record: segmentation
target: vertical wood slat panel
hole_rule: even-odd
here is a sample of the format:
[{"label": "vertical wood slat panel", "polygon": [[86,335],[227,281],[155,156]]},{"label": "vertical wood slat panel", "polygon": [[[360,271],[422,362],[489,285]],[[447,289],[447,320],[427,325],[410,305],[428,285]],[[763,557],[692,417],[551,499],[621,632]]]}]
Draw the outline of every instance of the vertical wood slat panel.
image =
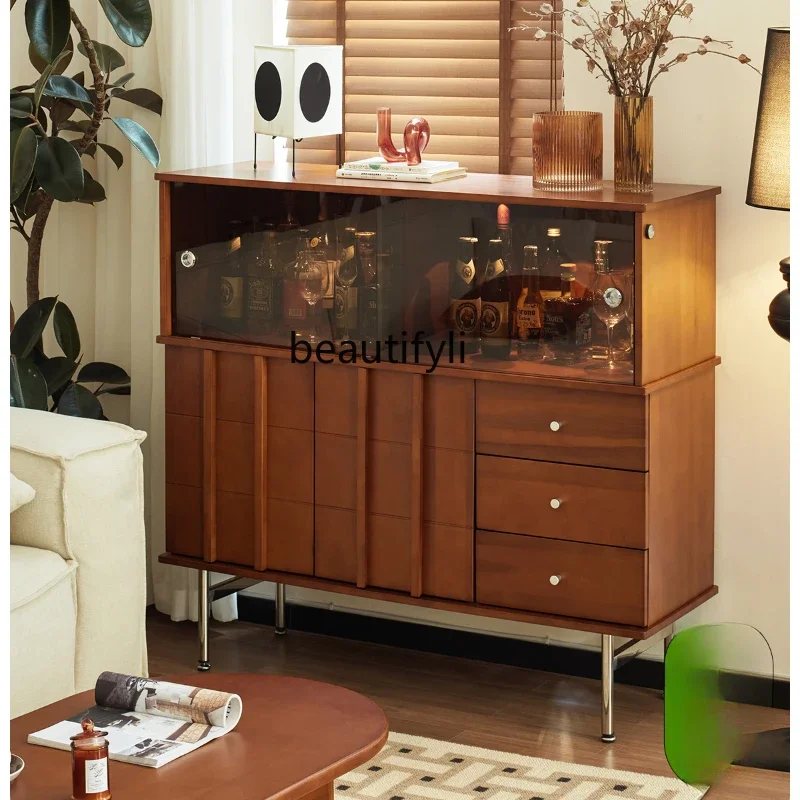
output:
[{"label": "vertical wood slat panel", "polygon": [[268,398],[268,360],[262,356],[253,356],[254,376],[254,496],[254,569],[264,571],[267,567],[268,529],[268,491],[267,487],[268,475],[268,420],[267,416]]},{"label": "vertical wood slat panel", "polygon": [[204,350],[203,355],[203,523],[203,549],[205,561],[212,562],[216,560],[216,538],[217,534],[216,513],[216,432],[217,422],[216,417],[217,377],[216,352],[212,350]]},{"label": "vertical wood slat panel", "polygon": [[160,324],[161,334],[165,336],[172,336],[172,310],[173,306],[172,285],[172,254],[171,231],[171,182],[161,181],[159,185],[159,222],[160,266]]},{"label": "vertical wood slat panel", "polygon": [[511,72],[512,68],[511,49],[511,3],[500,1],[499,58],[499,149],[498,173],[505,174],[510,173],[511,133],[510,119],[511,109]]},{"label": "vertical wood slat panel", "polygon": [[356,476],[356,536],[357,558],[357,586],[364,589],[367,584],[367,486],[368,404],[369,388],[368,384],[369,370],[363,367],[358,369],[357,402],[357,453]]},{"label": "vertical wood slat panel", "polygon": [[423,563],[423,528],[422,524],[423,510],[423,431],[424,393],[423,375],[413,374],[412,392],[411,469],[411,565],[410,594],[415,597],[420,597],[422,593]]}]

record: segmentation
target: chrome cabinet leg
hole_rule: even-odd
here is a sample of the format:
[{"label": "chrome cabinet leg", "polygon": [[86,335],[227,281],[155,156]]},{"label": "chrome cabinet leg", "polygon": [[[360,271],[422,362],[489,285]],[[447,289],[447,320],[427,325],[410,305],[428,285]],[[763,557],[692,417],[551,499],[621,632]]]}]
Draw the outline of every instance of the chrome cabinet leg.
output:
[{"label": "chrome cabinet leg", "polygon": [[209,611],[208,570],[198,570],[198,645],[199,649],[197,671],[206,671],[210,670],[211,666],[208,659],[208,625]]},{"label": "chrome cabinet leg", "polygon": [[285,585],[281,583],[276,583],[275,606],[275,628],[274,632],[277,636],[286,634],[285,615]]},{"label": "chrome cabinet leg", "polygon": [[614,733],[613,716],[614,663],[614,656],[613,637],[609,635],[602,635],[601,651],[602,671],[602,714],[601,719],[602,725],[601,738],[603,742],[610,743],[614,742],[616,738]]}]

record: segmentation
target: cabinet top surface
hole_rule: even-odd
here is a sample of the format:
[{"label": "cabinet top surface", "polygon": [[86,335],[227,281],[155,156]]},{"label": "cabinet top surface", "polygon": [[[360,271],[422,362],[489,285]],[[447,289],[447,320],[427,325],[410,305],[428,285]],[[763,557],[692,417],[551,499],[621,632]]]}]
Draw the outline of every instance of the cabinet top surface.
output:
[{"label": "cabinet top surface", "polygon": [[652,194],[632,194],[615,191],[613,182],[605,181],[602,190],[581,192],[549,192],[533,190],[530,176],[472,173],[463,178],[436,184],[376,181],[336,178],[334,166],[299,165],[293,179],[290,166],[261,162],[255,170],[251,162],[229,164],[156,174],[156,179],[162,181],[287,190],[336,192],[459,201],[496,202],[542,206],[609,209],[622,211],[645,212],[650,208],[720,194],[720,187],[676,184],[656,184]]}]

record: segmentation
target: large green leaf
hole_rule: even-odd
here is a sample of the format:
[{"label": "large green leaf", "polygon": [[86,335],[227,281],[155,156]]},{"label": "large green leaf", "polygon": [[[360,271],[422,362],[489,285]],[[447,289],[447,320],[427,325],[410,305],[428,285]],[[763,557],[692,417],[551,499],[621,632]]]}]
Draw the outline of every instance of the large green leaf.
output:
[{"label": "large green leaf", "polygon": [[122,117],[116,117],[111,119],[123,133],[137,150],[150,162],[152,166],[157,167],[160,160],[160,154],[154,141],[148,132],[138,123],[131,119]]},{"label": "large green leaf", "polygon": [[162,114],[163,100],[157,93],[149,89],[143,88],[135,88],[130,90],[118,89],[112,90],[112,97],[124,100],[160,115]]},{"label": "large green leaf", "polygon": [[120,396],[131,396],[131,385],[126,385],[124,386],[119,386],[102,388],[96,391],[94,395],[98,396],[108,394]]},{"label": "large green leaf", "polygon": [[40,339],[57,301],[57,297],[43,298],[29,306],[17,320],[10,337],[10,352],[21,359],[25,358],[29,355]]},{"label": "large green leaf", "polygon": [[104,419],[102,406],[92,392],[78,384],[74,383],[69,385],[60,397],[57,408],[59,414],[96,419]]},{"label": "large green leaf", "polygon": [[67,46],[70,26],[70,0],[27,0],[25,8],[25,19],[28,36],[37,54],[47,64],[52,64]]},{"label": "large green leaf", "polygon": [[64,125],[76,111],[77,106],[73,101],[62,99],[55,99],[50,108],[50,120],[53,127],[53,131],[62,130]]},{"label": "large green leaf", "polygon": [[37,366],[46,382],[48,394],[51,395],[63,387],[70,379],[77,368],[77,364],[69,358],[60,356],[48,359]]},{"label": "large green leaf", "polygon": [[28,116],[33,115],[34,105],[33,95],[18,93],[12,95],[10,99],[10,108],[21,112]]},{"label": "large green leaf", "polygon": [[55,308],[54,315],[54,331],[56,340],[66,357],[73,361],[77,361],[80,353],[81,343],[78,329],[73,314],[67,305],[62,302],[58,302]]},{"label": "large green leaf", "polygon": [[140,47],[146,42],[152,27],[152,13],[149,0],[99,0],[101,5],[119,38],[128,45],[134,47]]},{"label": "large green leaf", "polygon": [[11,131],[10,140],[10,183],[11,203],[15,202],[20,196],[30,181],[36,159],[38,140],[31,127],[27,127]]},{"label": "large green leaf", "polygon": [[84,190],[82,196],[76,200],[81,203],[92,204],[106,200],[105,188],[97,181],[93,177],[88,171],[84,169]]},{"label": "large green leaf", "polygon": [[91,126],[91,120],[81,120],[75,121],[70,119],[64,122],[60,126],[60,130],[83,133]]},{"label": "large green leaf", "polygon": [[[125,65],[125,60],[123,56],[111,46],[92,40],[93,45],[97,56],[101,71],[107,75],[113,70]],[[87,50],[82,42],[79,42],[78,47],[79,52],[88,58]]]},{"label": "large green leaf", "polygon": [[82,103],[92,104],[93,100],[85,88],[71,78],[61,75],[53,75],[49,79],[44,90],[44,94],[50,97],[73,100]]},{"label": "large green leaf", "polygon": [[130,383],[130,377],[125,370],[118,366],[107,362],[93,362],[84,366],[80,371],[76,380],[82,383],[105,383],[118,385]]},{"label": "large green leaf", "polygon": [[39,186],[34,177],[32,177],[19,196],[13,204],[18,216],[25,222],[36,214],[42,202],[42,194],[38,192]]},{"label": "large green leaf", "polygon": [[66,140],[56,137],[50,137],[39,142],[36,159],[35,170],[36,177],[42,187],[49,195],[62,202],[70,202],[82,196],[84,185],[83,168],[80,157],[73,146]]},{"label": "large green leaf", "polygon": [[47,410],[47,403],[48,393],[46,381],[37,367],[29,359],[19,358],[12,354],[10,358],[10,402],[13,407],[41,410]]},{"label": "large green leaf", "polygon": [[102,149],[116,165],[117,169],[121,168],[124,162],[124,156],[118,149],[110,145],[98,141],[98,147]]},{"label": "large green leaf", "polygon": [[134,77],[134,73],[130,72],[123,75],[114,81],[110,86],[117,88],[122,88]]},{"label": "large green leaf", "polygon": [[[56,63],[51,68],[51,74],[62,74],[70,63],[74,54],[74,44],[71,35],[68,37],[66,46],[56,59]],[[32,41],[28,50],[29,60],[36,70],[41,74],[50,65],[38,55]]]}]

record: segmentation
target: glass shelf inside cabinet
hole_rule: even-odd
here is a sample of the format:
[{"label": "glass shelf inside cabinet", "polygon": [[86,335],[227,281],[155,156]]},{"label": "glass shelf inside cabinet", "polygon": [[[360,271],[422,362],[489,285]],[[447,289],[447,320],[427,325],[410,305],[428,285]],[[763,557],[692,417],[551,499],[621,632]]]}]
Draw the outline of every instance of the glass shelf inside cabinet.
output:
[{"label": "glass shelf inside cabinet", "polygon": [[299,357],[342,362],[357,360],[424,364],[430,369],[468,369],[633,384],[634,310],[634,215],[630,212],[542,207],[368,195],[176,184],[172,196],[174,331],[178,335],[296,348]]}]

